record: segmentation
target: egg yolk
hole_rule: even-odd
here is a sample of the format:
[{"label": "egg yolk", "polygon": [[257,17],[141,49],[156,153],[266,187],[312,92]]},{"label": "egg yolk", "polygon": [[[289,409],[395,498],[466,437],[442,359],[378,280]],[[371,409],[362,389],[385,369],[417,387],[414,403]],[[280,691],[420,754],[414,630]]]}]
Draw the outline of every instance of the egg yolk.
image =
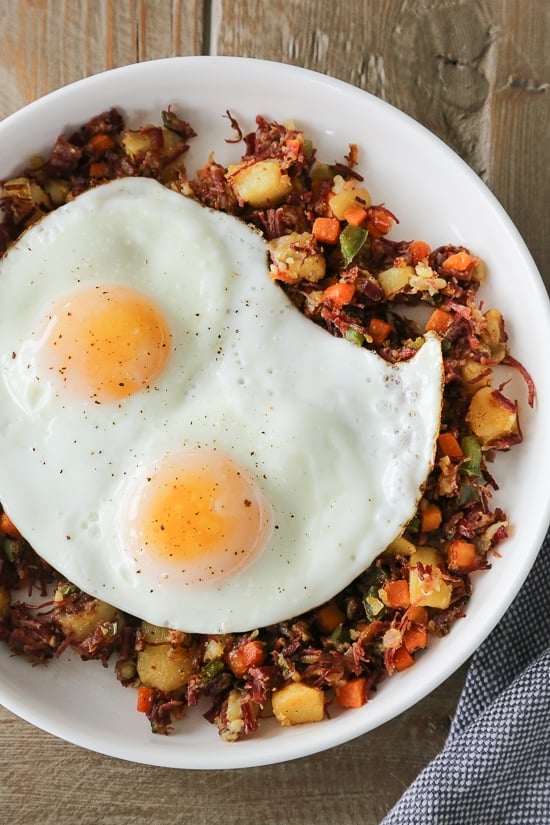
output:
[{"label": "egg yolk", "polygon": [[249,565],[265,546],[270,533],[271,520],[266,499],[257,482],[232,459],[215,451],[200,450],[167,458],[137,483],[130,494],[129,503],[122,518],[124,546],[140,570],[161,569],[164,577],[172,577],[187,584],[216,583],[233,576]]},{"label": "egg yolk", "polygon": [[147,388],[164,369],[170,353],[170,331],[162,314],[146,295],[126,287],[118,286],[92,285],[78,290],[59,301],[48,316],[40,357],[46,368],[55,372],[67,390],[79,398],[89,398],[99,403],[118,401]]}]

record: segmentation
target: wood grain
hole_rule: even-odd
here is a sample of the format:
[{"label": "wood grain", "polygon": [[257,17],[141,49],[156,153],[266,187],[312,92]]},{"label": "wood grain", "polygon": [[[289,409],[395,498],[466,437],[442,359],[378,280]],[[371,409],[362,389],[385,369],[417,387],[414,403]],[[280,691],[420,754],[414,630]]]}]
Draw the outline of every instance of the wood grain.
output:
[{"label": "wood grain", "polygon": [[36,98],[63,85],[94,73],[140,61],[175,55],[200,54],[203,47],[203,30],[204,8],[199,0],[48,0],[5,0],[0,7],[0,29],[2,33],[2,56],[0,60],[0,116],[4,116]]},{"label": "wood grain", "polygon": [[1,821],[15,825],[32,825],[39,810],[41,825],[63,825],[77,821],[81,825],[132,825],[171,825],[175,822],[218,825],[221,814],[224,825],[240,825],[244,822],[289,825],[375,825],[422,768],[443,746],[464,676],[464,668],[429,697],[393,721],[352,742],[308,758],[262,768],[228,771],[177,771],[131,764],[85,751],[49,736],[0,709],[0,801]]},{"label": "wood grain", "polygon": [[367,0],[353,4],[302,2],[298,0],[240,0],[222,3],[214,34],[217,53],[274,59],[326,72],[363,88],[403,110],[444,140],[486,181],[520,229],[550,289],[550,239],[533,216],[548,210],[549,168],[540,155],[540,148],[550,143],[549,63],[544,45],[550,37],[550,4],[535,0],[465,0]]},{"label": "wood grain", "polygon": [[[325,72],[369,91],[407,112],[455,149],[498,196],[522,232],[550,288],[548,214],[549,70],[546,45],[550,36],[550,5],[542,0],[355,0],[349,4],[327,0],[56,0],[4,0],[0,5],[0,118],[53,89],[87,75],[140,60],[188,54],[233,54],[281,61]],[[87,752],[47,735],[0,708],[0,821],[16,825],[67,823],[123,825],[191,822],[206,825],[222,820],[227,825],[246,821],[296,825],[375,825],[444,742],[465,676],[464,667],[433,694],[390,723],[339,748],[302,760],[248,771],[180,772],[126,763]]]}]

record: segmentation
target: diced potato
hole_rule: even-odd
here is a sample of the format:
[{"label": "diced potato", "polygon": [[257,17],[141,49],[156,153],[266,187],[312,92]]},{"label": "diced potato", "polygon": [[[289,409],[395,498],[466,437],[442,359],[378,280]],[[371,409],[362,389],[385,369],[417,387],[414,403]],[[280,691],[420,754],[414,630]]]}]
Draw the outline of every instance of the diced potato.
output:
[{"label": "diced potato", "polygon": [[416,547],[413,543],[401,536],[390,543],[385,552],[391,554],[409,556],[416,551]]},{"label": "diced potato", "polygon": [[221,736],[224,741],[238,741],[242,734],[244,727],[244,721],[242,713],[242,708],[239,691],[233,689],[229,694],[227,704],[225,727]]},{"label": "diced potato", "polygon": [[6,620],[9,614],[10,598],[10,593],[4,586],[0,585],[0,621]]},{"label": "diced potato", "polygon": [[23,198],[26,200],[31,200],[30,179],[25,177],[17,177],[4,181],[0,188],[0,197],[14,197]]},{"label": "diced potato", "polygon": [[[442,609],[449,607],[452,591],[451,585],[443,580],[442,572],[439,566],[442,562],[442,558],[435,548],[426,546],[418,548],[410,557],[409,587],[411,605],[430,607]],[[417,567],[419,563],[425,568],[429,566],[430,574],[421,575]]]},{"label": "diced potato", "polygon": [[477,540],[478,547],[481,554],[489,552],[492,548],[495,535],[501,530],[508,531],[509,523],[507,520],[500,520],[489,526]]},{"label": "diced potato", "polygon": [[228,696],[226,709],[223,720],[219,717],[217,720],[220,730],[220,735],[223,741],[232,742],[237,741],[243,736],[245,727],[245,720],[243,714],[243,700],[246,701],[249,711],[255,718],[258,714],[260,709],[258,705],[253,702],[250,702],[243,692],[236,689],[230,691]]},{"label": "diced potato", "polygon": [[163,140],[163,144],[165,148],[172,147],[176,147],[183,146],[185,142],[181,136],[172,130],[164,128],[162,130]]},{"label": "diced potato", "polygon": [[409,279],[409,286],[416,291],[423,293],[427,293],[433,297],[446,287],[446,281],[438,276],[430,266],[422,262],[415,264],[414,270],[415,274]]},{"label": "diced potato", "polygon": [[297,282],[303,279],[315,283],[325,277],[326,265],[323,255],[317,249],[316,243],[311,233],[298,233],[294,232],[269,241],[267,245],[273,263],[271,269],[274,276],[286,282]]},{"label": "diced potato", "polygon": [[401,267],[392,267],[379,273],[377,277],[379,283],[384,293],[386,298],[390,298],[409,284],[410,279],[415,277],[415,269],[411,266],[403,266]]},{"label": "diced potato", "polygon": [[147,622],[142,622],[141,629],[142,636],[145,642],[152,644],[170,643],[171,635],[171,630],[167,627],[158,626]]},{"label": "diced potato", "polygon": [[28,160],[27,164],[27,168],[31,170],[36,171],[43,168],[46,162],[43,156],[39,155],[32,155]]},{"label": "diced potato", "polygon": [[19,223],[24,220],[27,225],[39,219],[43,215],[43,210],[48,211],[53,207],[48,195],[35,181],[30,178],[22,176],[7,180],[0,187],[0,199],[6,197],[11,198],[10,211],[15,222]]},{"label": "diced potato", "polygon": [[179,179],[181,174],[185,172],[184,156],[182,155],[177,157],[174,161],[165,165],[159,173],[159,181],[167,186],[176,183],[175,191],[182,191],[182,194],[192,194],[190,191],[188,182],[183,181],[181,187]]},{"label": "diced potato", "polygon": [[88,636],[94,632],[98,624],[102,622],[115,622],[121,620],[121,615],[117,609],[106,603],[97,599],[85,603],[83,608],[80,612],[70,613],[60,612],[57,620],[66,636],[70,637],[71,641],[77,643],[82,641]]},{"label": "diced potato", "polygon": [[481,387],[472,397],[466,418],[472,430],[483,446],[487,447],[502,439],[519,434],[517,411],[508,403],[502,403],[501,398],[498,393],[493,395],[492,387]]},{"label": "diced potato", "polygon": [[206,643],[203,655],[203,661],[207,663],[223,657],[225,646],[224,642],[222,638],[210,638]]},{"label": "diced potato", "polygon": [[300,682],[291,682],[272,695],[272,707],[274,715],[282,726],[290,726],[305,723],[322,721],[325,712],[323,691],[317,688],[306,685]]},{"label": "diced potato", "polygon": [[144,649],[137,654],[137,670],[139,678],[144,685],[167,692],[175,691],[185,686],[193,670],[193,653],[191,649],[182,647],[173,647],[168,644],[146,644]]},{"label": "diced potato", "polygon": [[31,181],[30,187],[31,195],[33,201],[36,205],[44,208],[47,210],[51,209],[52,205],[48,196],[44,189],[34,181]]},{"label": "diced potato", "polygon": [[152,149],[151,136],[147,132],[128,130],[122,134],[122,145],[126,154],[132,159],[144,154]]},{"label": "diced potato", "polygon": [[340,220],[343,220],[347,211],[352,207],[358,204],[367,209],[371,204],[371,198],[369,192],[365,187],[343,189],[329,198],[329,206],[334,216]]},{"label": "diced potato", "polygon": [[478,259],[471,271],[470,276],[473,280],[481,284],[485,282],[487,275],[487,265],[482,259]]},{"label": "diced potato", "polygon": [[497,309],[490,309],[485,313],[485,317],[487,324],[487,330],[490,338],[493,342],[498,343],[505,340],[504,325],[503,315]]},{"label": "diced potato", "polygon": [[68,183],[64,181],[56,179],[49,179],[44,182],[44,189],[48,195],[53,206],[56,207],[65,203],[70,191],[70,187]]},{"label": "diced potato", "polygon": [[115,670],[116,676],[119,682],[126,686],[135,683],[137,675],[136,661],[132,658],[128,659],[118,659],[115,665]]},{"label": "diced potato", "polygon": [[506,335],[504,327],[504,321],[502,315],[498,310],[490,309],[485,314],[485,318],[487,325],[487,334],[491,350],[491,354],[494,360],[498,363],[502,361],[506,354]]},{"label": "diced potato", "polygon": [[465,362],[461,369],[461,375],[464,388],[471,393],[475,392],[481,387],[489,385],[491,380],[491,371],[488,367],[473,359],[469,358]]},{"label": "diced potato", "polygon": [[305,306],[307,307],[307,311],[312,314],[318,309],[323,302],[324,290],[313,290],[305,296]]},{"label": "diced potato", "polygon": [[272,158],[250,164],[240,164],[228,166],[228,177],[238,199],[242,202],[248,204],[254,208],[263,208],[277,205],[290,193],[292,186],[290,178],[283,170],[279,161]]},{"label": "diced potato", "polygon": [[145,154],[150,151],[155,150],[155,151],[174,147],[184,144],[183,138],[171,130],[154,126],[146,126],[138,130],[127,130],[122,133],[122,145],[126,154],[132,159]]},{"label": "diced potato", "polygon": [[141,634],[144,641],[149,644],[169,644],[173,646],[179,645],[186,646],[188,645],[190,638],[189,634],[162,626],[158,626],[144,621],[141,624]]}]

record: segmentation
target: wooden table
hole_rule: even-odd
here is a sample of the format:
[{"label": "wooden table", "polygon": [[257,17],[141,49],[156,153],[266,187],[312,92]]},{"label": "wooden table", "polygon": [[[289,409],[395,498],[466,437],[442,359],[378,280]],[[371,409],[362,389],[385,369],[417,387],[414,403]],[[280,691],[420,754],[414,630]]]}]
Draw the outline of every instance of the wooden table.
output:
[{"label": "wooden table", "polygon": [[[370,91],[412,115],[450,144],[486,181],[520,229],[550,287],[548,215],[549,75],[546,45],[550,37],[550,4],[537,0],[351,0],[346,3],[323,0],[85,0],[2,0],[0,7],[0,119],[56,87],[98,71],[143,60],[176,55],[208,54],[239,55],[277,60],[323,71]],[[420,704],[384,726],[330,752],[281,765],[228,772],[188,772],[135,765],[90,753],[45,734],[0,708],[0,821],[14,825],[79,823],[83,825],[138,823],[142,825],[263,822],[267,825],[341,825],[377,823],[444,742],[465,675],[464,667]]]}]

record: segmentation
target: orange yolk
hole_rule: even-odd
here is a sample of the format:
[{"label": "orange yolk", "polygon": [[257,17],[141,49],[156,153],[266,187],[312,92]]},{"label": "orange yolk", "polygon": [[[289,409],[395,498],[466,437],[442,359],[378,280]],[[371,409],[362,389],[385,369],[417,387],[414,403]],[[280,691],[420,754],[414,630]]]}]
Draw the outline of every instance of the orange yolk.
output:
[{"label": "orange yolk", "polygon": [[164,369],[170,353],[170,332],[162,314],[147,296],[126,287],[95,285],[83,288],[63,298],[54,308],[48,318],[45,335],[42,339],[43,350],[40,357],[46,368],[55,372],[69,392],[80,398],[90,398],[100,403],[117,401],[149,387]]},{"label": "orange yolk", "polygon": [[188,584],[216,582],[235,575],[251,562],[264,547],[271,527],[267,504],[255,481],[229,457],[212,451],[203,450],[170,457],[160,466],[140,481],[132,492],[130,504],[124,517],[123,537],[127,552],[134,558],[138,567],[156,568],[169,578],[175,574],[178,580]]}]

